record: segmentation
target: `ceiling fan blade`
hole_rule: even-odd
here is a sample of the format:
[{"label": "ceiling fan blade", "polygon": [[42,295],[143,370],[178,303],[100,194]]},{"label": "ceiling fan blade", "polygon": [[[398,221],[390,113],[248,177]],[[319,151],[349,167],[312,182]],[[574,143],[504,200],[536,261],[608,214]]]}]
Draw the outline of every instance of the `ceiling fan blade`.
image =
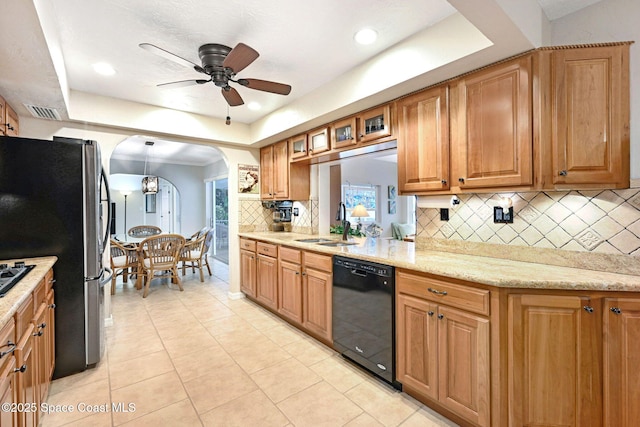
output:
[{"label": "ceiling fan blade", "polygon": [[268,81],[257,79],[239,79],[238,82],[242,85],[253,89],[272,93],[284,95],[288,95],[291,91],[291,86],[289,85]]},{"label": "ceiling fan blade", "polygon": [[245,68],[259,57],[259,53],[252,48],[242,43],[238,43],[229,53],[223,61],[223,67],[230,68],[236,74]]},{"label": "ceiling fan blade", "polygon": [[169,88],[173,88],[186,87],[188,86],[204,84],[209,82],[212,80],[203,80],[199,79],[197,80],[185,80],[159,84],[157,85],[158,87]]},{"label": "ceiling fan blade", "polygon": [[229,86],[221,89],[222,94],[225,99],[230,106],[238,106],[244,104],[244,102],[237,90]]},{"label": "ceiling fan blade", "polygon": [[146,50],[164,58],[170,60],[179,64],[187,67],[192,68],[198,72],[205,73],[204,69],[199,65],[185,59],[165,50],[154,45],[147,43],[142,43],[138,46]]}]

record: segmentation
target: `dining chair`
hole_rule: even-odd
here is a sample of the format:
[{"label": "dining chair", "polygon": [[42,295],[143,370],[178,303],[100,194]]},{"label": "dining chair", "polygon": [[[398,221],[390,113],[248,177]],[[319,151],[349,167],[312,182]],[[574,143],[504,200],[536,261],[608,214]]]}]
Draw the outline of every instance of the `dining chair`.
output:
[{"label": "dining chair", "polygon": [[153,279],[161,277],[170,277],[173,283],[178,285],[180,291],[184,291],[177,270],[177,265],[180,259],[180,255],[186,241],[183,236],[176,234],[161,234],[154,236],[148,237],[138,245],[139,266],[144,282],[144,286],[143,297],[146,298],[149,292],[150,283]]},{"label": "dining chair", "polygon": [[212,274],[207,255],[213,235],[211,231],[209,230],[192,241],[186,243],[182,251],[180,259],[182,268],[182,275],[184,276],[187,267],[191,267],[193,273],[195,273],[195,268],[198,268],[200,275],[200,281],[204,282],[203,268],[203,264],[206,265],[209,275],[212,276]]},{"label": "dining chair", "polygon": [[132,227],[128,230],[127,234],[132,237],[145,237],[157,235],[163,231],[159,227],[151,225],[140,225]]},{"label": "dining chair", "polygon": [[123,283],[127,283],[129,275],[136,274],[138,265],[137,248],[134,246],[122,244],[114,239],[110,239],[110,263],[113,273],[111,283],[111,295],[115,294],[116,282],[117,275],[122,275]]}]

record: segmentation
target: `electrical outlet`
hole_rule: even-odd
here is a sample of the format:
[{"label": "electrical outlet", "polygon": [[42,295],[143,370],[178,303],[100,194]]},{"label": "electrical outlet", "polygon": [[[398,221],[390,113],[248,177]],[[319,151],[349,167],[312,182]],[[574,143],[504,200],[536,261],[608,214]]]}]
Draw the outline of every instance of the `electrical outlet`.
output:
[{"label": "electrical outlet", "polygon": [[513,207],[510,207],[507,213],[504,212],[502,207],[496,206],[494,208],[494,223],[513,223]]},{"label": "electrical outlet", "polygon": [[295,217],[299,216],[299,208],[293,208],[293,216],[297,216]]},{"label": "electrical outlet", "polygon": [[441,208],[440,211],[440,220],[443,221],[449,221],[449,209],[447,208]]}]

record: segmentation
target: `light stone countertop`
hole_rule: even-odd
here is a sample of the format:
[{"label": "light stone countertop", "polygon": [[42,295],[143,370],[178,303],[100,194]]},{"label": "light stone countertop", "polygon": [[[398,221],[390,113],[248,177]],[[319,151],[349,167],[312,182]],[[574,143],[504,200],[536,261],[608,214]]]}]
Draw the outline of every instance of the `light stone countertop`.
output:
[{"label": "light stone countertop", "polygon": [[29,295],[37,286],[47,273],[53,266],[58,258],[54,256],[49,257],[27,258],[23,258],[7,260],[0,260],[0,263],[5,263],[11,266],[17,261],[24,261],[28,265],[36,265],[34,268],[0,299],[0,327],[4,326],[16,312],[22,303],[27,299]]},{"label": "light stone countertop", "polygon": [[468,255],[449,252],[417,249],[414,243],[395,240],[367,238],[356,245],[340,247],[328,247],[313,243],[298,242],[297,239],[322,238],[341,240],[337,235],[320,236],[286,232],[241,232],[239,236],[332,255],[339,255],[376,262],[393,266],[476,283],[498,287],[544,289],[640,292],[640,276],[597,271],[537,263],[495,258],[487,256]]}]

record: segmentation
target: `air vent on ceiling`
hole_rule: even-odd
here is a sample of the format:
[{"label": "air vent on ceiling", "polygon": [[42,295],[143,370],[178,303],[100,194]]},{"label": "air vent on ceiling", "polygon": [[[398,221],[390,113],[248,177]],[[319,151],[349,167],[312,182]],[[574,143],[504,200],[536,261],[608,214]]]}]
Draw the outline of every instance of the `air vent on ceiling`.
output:
[{"label": "air vent on ceiling", "polygon": [[38,106],[33,105],[23,104],[32,115],[37,118],[60,121],[62,119],[56,109],[48,107],[44,107]]}]

